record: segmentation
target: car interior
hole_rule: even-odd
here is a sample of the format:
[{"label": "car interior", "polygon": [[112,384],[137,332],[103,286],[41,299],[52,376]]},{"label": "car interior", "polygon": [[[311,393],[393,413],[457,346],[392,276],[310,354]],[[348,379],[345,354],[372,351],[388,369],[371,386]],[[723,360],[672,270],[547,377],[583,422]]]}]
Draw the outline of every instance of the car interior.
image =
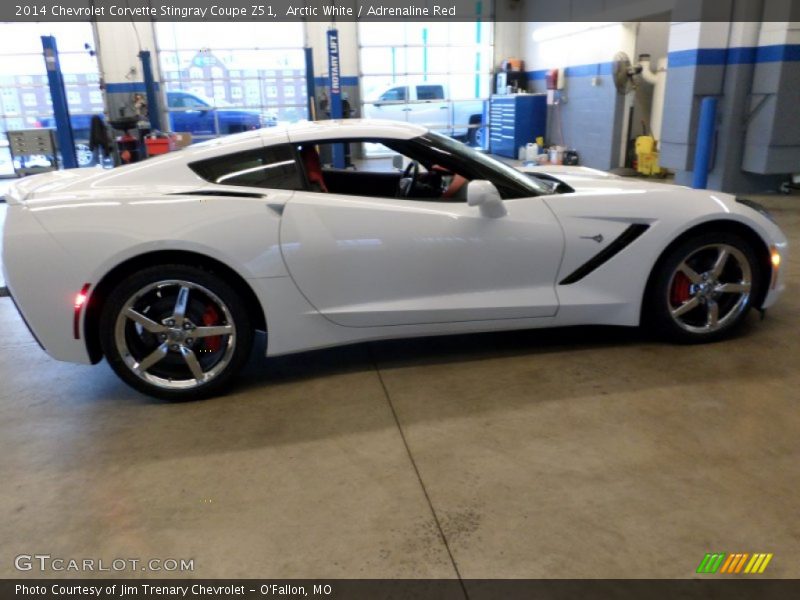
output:
[{"label": "car interior", "polygon": [[[469,179],[454,169],[435,162],[432,157],[416,154],[413,159],[396,147],[374,140],[349,140],[345,141],[306,142],[297,147],[311,191],[349,195],[364,195],[368,189],[369,196],[392,198],[409,198],[436,201],[466,201],[466,184]],[[380,144],[389,158],[365,159],[369,168],[351,166],[343,170],[324,165],[321,156],[331,156],[333,146],[338,143],[348,145],[362,142]],[[402,163],[396,158],[401,157]]]}]

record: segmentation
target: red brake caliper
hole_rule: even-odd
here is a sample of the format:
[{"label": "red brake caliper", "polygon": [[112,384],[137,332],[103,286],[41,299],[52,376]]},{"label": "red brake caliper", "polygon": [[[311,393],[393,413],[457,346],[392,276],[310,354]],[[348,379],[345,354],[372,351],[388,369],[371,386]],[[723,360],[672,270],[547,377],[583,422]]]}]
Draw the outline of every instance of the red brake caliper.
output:
[{"label": "red brake caliper", "polygon": [[[209,304],[202,316],[202,321],[204,326],[210,326],[218,324],[219,314],[213,305]],[[210,337],[204,338],[204,351],[209,352],[215,352],[221,349],[221,337],[219,336]]]},{"label": "red brake caliper", "polygon": [[691,298],[690,289],[691,282],[687,276],[682,272],[679,271],[674,277],[672,287],[670,293],[670,301],[673,306],[679,306]]}]

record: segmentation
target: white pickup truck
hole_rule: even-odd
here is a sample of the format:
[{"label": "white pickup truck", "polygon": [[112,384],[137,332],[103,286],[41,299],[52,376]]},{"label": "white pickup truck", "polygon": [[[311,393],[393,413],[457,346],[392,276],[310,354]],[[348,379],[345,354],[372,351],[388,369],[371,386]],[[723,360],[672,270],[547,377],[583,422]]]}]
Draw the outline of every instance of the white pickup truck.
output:
[{"label": "white pickup truck", "polygon": [[374,102],[365,104],[364,109],[365,117],[370,118],[405,121],[427,127],[457,138],[463,139],[472,145],[481,145],[483,115],[484,111],[484,101],[478,100],[450,101],[445,85],[428,82],[421,82],[415,84],[392,86],[381,93]]}]

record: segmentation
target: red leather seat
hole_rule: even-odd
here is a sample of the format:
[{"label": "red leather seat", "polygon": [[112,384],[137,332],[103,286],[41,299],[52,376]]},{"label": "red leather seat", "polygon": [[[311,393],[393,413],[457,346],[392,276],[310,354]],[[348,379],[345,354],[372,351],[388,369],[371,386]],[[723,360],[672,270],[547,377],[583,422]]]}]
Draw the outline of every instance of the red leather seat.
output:
[{"label": "red leather seat", "polygon": [[328,191],[324,181],[321,163],[318,152],[315,147],[311,145],[301,147],[301,157],[303,161],[308,181],[314,186],[318,187],[321,192],[327,193]]}]

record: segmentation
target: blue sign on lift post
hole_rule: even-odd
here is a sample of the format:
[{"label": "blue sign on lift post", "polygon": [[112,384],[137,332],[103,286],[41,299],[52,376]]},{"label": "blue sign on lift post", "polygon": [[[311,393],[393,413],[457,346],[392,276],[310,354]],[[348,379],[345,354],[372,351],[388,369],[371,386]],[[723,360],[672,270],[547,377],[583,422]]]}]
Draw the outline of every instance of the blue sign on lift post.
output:
[{"label": "blue sign on lift post", "polygon": [[63,168],[77,168],[78,164],[76,159],[74,138],[63,78],[60,66],[55,36],[41,36],[44,57],[56,129],[56,137],[61,157]]},{"label": "blue sign on lift post", "polygon": [[[341,119],[343,116],[343,109],[341,93],[341,75],[338,30],[332,28],[328,30],[327,35],[329,76],[330,115],[332,119]],[[334,144],[332,148],[332,160],[334,168],[343,169],[346,165],[344,144]]]}]

